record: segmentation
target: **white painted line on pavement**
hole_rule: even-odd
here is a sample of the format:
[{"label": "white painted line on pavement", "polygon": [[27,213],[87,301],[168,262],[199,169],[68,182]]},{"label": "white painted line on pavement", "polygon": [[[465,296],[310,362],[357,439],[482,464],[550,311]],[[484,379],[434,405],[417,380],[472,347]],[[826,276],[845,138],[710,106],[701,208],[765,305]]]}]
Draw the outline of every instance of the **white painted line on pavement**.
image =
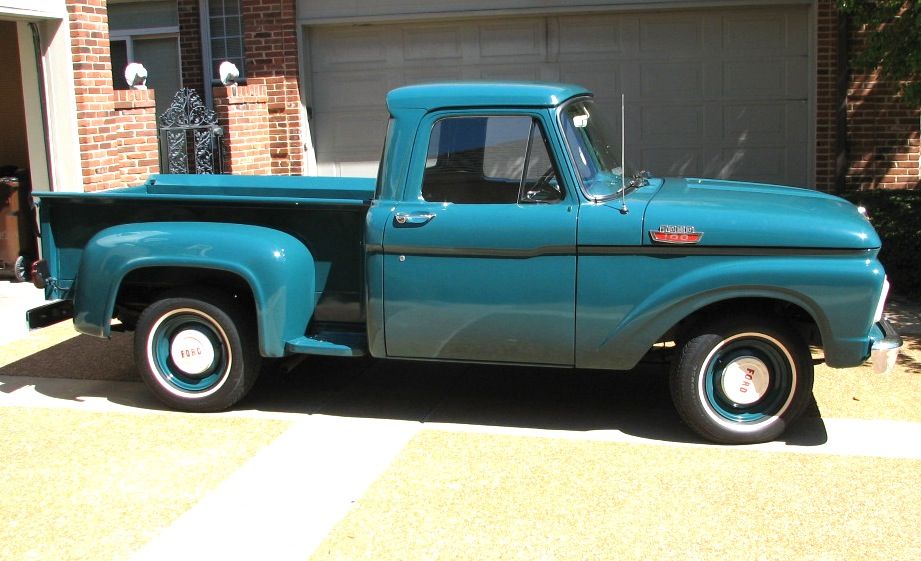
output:
[{"label": "white painted line on pavement", "polygon": [[307,559],[327,535],[423,425],[414,422],[340,418],[315,415],[299,421],[275,441],[261,451],[211,493],[137,553],[132,561],[224,559],[237,560],[268,559],[278,561]]}]

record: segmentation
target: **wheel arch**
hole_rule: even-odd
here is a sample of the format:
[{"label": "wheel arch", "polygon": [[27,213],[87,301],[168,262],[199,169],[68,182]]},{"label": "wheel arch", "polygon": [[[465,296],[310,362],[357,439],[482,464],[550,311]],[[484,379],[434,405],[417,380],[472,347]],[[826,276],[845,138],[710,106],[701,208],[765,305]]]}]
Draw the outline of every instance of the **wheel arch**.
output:
[{"label": "wheel arch", "polygon": [[184,272],[190,277],[182,286],[209,285],[230,278],[232,287],[246,287],[252,300],[258,327],[260,353],[264,356],[284,356],[285,341],[303,335],[313,311],[315,294],[315,270],[313,258],[305,245],[289,234],[268,228],[236,224],[182,222],[129,224],[105,229],[94,236],[84,249],[78,272],[74,298],[75,326],[81,332],[102,337],[110,336],[112,318],[119,300],[149,272],[151,276],[147,286],[176,289],[175,276]]},{"label": "wheel arch", "polygon": [[599,355],[606,361],[596,366],[625,370],[635,367],[656,343],[677,340],[690,328],[709,318],[742,310],[761,310],[787,319],[796,327],[807,342],[820,346],[831,334],[829,322],[819,305],[806,295],[785,288],[751,287],[723,287],[692,294],[684,294],[675,298],[649,298],[634,308],[607,337]]},{"label": "wheel arch", "polygon": [[698,325],[708,322],[731,313],[738,313],[739,310],[780,319],[786,322],[797,331],[808,344],[822,347],[822,330],[817,316],[824,321],[824,315],[812,311],[800,303],[788,298],[781,298],[775,295],[758,297],[748,296],[741,296],[716,301],[700,307],[674,325],[662,337],[671,335],[676,339],[684,339],[684,334],[692,330]]}]

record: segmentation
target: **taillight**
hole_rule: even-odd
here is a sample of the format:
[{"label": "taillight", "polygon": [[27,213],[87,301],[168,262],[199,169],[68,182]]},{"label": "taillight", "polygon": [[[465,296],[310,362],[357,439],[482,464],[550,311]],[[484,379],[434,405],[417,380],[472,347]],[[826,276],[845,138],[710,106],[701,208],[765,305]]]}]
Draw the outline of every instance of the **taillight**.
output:
[{"label": "taillight", "polygon": [[30,275],[33,285],[38,288],[42,289],[46,288],[47,280],[50,276],[50,272],[47,261],[43,260],[36,260],[31,266]]}]

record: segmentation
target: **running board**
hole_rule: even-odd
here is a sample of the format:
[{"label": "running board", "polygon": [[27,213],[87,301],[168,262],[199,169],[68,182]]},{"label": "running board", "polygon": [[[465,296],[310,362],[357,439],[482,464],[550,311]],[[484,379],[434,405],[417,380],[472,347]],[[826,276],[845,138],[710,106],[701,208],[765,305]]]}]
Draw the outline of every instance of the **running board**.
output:
[{"label": "running board", "polygon": [[366,355],[366,337],[364,333],[339,332],[324,332],[311,337],[304,336],[286,342],[286,352],[293,354],[302,354],[332,356],[355,357]]}]

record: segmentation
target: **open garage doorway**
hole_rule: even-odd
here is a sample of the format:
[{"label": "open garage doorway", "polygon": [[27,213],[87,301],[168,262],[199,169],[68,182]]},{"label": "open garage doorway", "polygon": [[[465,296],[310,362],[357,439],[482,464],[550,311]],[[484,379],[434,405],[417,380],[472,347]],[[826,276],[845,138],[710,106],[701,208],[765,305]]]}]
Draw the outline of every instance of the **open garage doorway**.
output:
[{"label": "open garage doorway", "polygon": [[0,125],[3,131],[0,143],[0,279],[17,278],[17,268],[19,280],[23,278],[24,269],[37,255],[31,197],[31,180],[27,122],[23,84],[23,70],[21,62],[17,24],[11,21],[0,21],[0,68],[7,69],[0,81]]}]

